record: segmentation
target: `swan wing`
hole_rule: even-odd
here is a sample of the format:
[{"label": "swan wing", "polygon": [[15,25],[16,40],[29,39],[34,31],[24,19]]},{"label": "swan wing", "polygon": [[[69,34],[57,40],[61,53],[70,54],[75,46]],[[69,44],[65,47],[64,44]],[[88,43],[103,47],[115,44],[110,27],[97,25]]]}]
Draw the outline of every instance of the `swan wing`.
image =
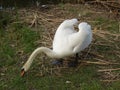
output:
[{"label": "swan wing", "polygon": [[92,33],[90,33],[83,31],[85,32],[78,32],[69,36],[69,44],[72,46],[70,46],[72,49],[74,53],[78,53],[79,52],[87,47],[89,47],[87,46],[91,43],[92,39]]},{"label": "swan wing", "polygon": [[89,36],[85,37],[83,41],[80,41],[80,43],[74,47],[73,52],[77,53],[83,50],[88,47],[91,42],[91,40],[92,40],[90,36],[88,35]]}]

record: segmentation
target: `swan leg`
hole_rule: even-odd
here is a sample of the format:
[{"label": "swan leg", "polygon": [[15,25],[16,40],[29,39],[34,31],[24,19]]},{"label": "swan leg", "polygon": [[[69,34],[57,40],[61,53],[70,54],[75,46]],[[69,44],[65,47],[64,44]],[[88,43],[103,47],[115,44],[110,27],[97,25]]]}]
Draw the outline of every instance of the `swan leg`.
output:
[{"label": "swan leg", "polygon": [[70,61],[68,64],[68,67],[76,67],[78,64],[78,60],[79,56],[78,53],[76,53],[75,58],[75,60],[74,61]]},{"label": "swan leg", "polygon": [[80,54],[76,53],[75,61],[77,65],[78,63],[78,61],[79,55]]},{"label": "swan leg", "polygon": [[55,65],[63,65],[63,60],[62,59],[58,59],[58,60],[51,61],[53,62],[50,64]]}]

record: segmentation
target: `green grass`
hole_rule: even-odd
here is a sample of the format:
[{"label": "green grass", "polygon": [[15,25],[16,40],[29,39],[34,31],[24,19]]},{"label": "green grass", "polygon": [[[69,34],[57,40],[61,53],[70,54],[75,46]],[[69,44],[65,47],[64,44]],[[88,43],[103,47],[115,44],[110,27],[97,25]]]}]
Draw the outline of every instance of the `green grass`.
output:
[{"label": "green grass", "polygon": [[112,33],[119,33],[119,22],[115,20],[110,19],[112,20],[109,19],[109,18],[100,17],[98,17],[95,19],[96,23],[93,23],[97,26],[99,27],[97,28],[102,27],[100,28],[105,29]]},{"label": "green grass", "polygon": [[[31,89],[35,89],[50,90],[48,89],[57,90],[62,90],[60,89],[64,90],[68,89],[69,90],[77,89],[88,90],[89,87],[89,90],[93,90],[93,89],[97,90],[101,90],[103,88],[100,83],[97,79],[96,75],[95,73],[91,73],[91,69],[95,69],[94,67],[90,68],[92,67],[87,67],[81,68],[83,69],[79,71],[79,73],[77,72],[73,73],[69,75],[70,74],[66,74],[62,77],[59,77],[50,75],[50,76],[48,75],[44,77],[39,77],[34,75],[37,73],[38,73],[40,72],[36,72],[33,74],[34,73],[29,74],[31,73],[28,74],[23,78],[20,77],[18,68],[12,69],[13,67],[14,66],[10,67],[9,68],[6,74],[9,77],[5,78],[4,84],[3,82],[2,87],[1,89],[5,89],[14,90],[18,89],[22,90]],[[71,81],[71,83],[64,83],[67,81]],[[7,85],[9,86],[6,86]]]},{"label": "green grass", "polygon": [[[60,77],[56,75],[52,75],[45,72],[45,76],[40,76],[40,71],[39,71],[41,66],[39,65],[40,61],[41,58],[37,58],[30,69],[26,74],[24,78],[20,77],[20,70],[23,64],[22,62],[24,62],[27,60],[28,56],[34,49],[38,47],[38,46],[35,42],[41,39],[43,28],[41,28],[37,31],[35,31],[23,23],[10,23],[12,19],[8,16],[7,18],[0,20],[0,25],[5,27],[0,27],[0,90],[119,90],[120,88],[120,81],[118,81],[110,83],[104,83],[100,81],[102,78],[102,74],[98,73],[97,70],[99,69],[99,65],[92,65],[94,64],[88,65],[84,65],[80,67],[78,71],[74,72],[76,68],[69,68],[66,70],[62,70],[61,72],[62,76]],[[91,48],[92,51],[104,56],[105,60],[114,60],[119,63],[119,57],[118,57],[113,53],[108,53],[114,51],[118,51],[118,50],[115,46],[116,44],[120,44],[116,41],[113,43],[108,42],[103,39],[96,37],[96,41],[102,41],[111,45],[110,47],[108,46],[93,45]],[[117,29],[118,25],[118,23],[116,22],[108,21],[108,19],[105,19],[100,17],[96,19],[97,23],[92,23],[95,25],[101,25],[107,22],[111,25],[109,26],[105,26],[104,29],[107,30],[112,33],[118,33]],[[66,7],[62,4],[58,5],[62,8]],[[69,10],[74,13],[74,9],[69,8]],[[94,57],[89,59],[90,61],[94,61]],[[3,24],[4,19],[7,24]],[[66,81],[70,81],[70,83],[66,83]],[[50,67],[46,65],[49,69]],[[113,36],[110,38],[113,39]],[[18,20],[20,19],[16,19],[14,20]],[[118,67],[120,66],[115,66]]]}]

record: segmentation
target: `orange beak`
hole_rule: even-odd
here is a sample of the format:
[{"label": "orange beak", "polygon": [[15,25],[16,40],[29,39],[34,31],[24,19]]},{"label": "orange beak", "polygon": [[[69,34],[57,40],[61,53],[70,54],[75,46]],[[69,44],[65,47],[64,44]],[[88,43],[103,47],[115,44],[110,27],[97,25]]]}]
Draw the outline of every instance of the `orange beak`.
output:
[{"label": "orange beak", "polygon": [[25,73],[24,69],[22,69],[21,72],[21,77],[23,77]]}]

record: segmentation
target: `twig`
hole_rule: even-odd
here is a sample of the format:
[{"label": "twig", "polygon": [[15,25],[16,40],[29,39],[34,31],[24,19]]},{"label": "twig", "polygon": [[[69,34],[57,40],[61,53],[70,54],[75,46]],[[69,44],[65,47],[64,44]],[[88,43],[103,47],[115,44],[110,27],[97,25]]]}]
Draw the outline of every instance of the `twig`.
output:
[{"label": "twig", "polygon": [[95,34],[95,35],[109,42],[114,43],[114,42],[106,38],[106,36],[100,33],[99,33]]},{"label": "twig", "polygon": [[[105,57],[101,55],[96,54],[98,53],[89,52],[88,54],[98,57],[103,58]],[[84,51],[82,52],[86,53],[88,52]]]},{"label": "twig", "polygon": [[53,40],[50,34],[51,33],[47,33],[50,41],[52,42]]},{"label": "twig", "polygon": [[119,57],[120,59],[120,55],[116,55]]},{"label": "twig", "polygon": [[92,43],[89,47],[88,51],[84,58],[85,59],[88,55],[90,52],[92,45]]},{"label": "twig", "polygon": [[110,63],[112,63],[104,60],[102,60],[98,58],[93,58],[96,60],[100,61],[101,62]]},{"label": "twig", "polygon": [[118,80],[101,80],[99,81],[105,82],[109,82],[120,81],[120,79],[116,79]]},{"label": "twig", "polygon": [[97,62],[85,61],[81,61],[84,63],[93,64],[101,65],[105,65],[116,64],[120,64],[118,63],[113,63],[101,62]]},{"label": "twig", "polygon": [[[119,2],[112,2],[112,4],[110,3],[104,3],[108,6],[114,8],[118,8],[119,10],[120,6],[120,3]],[[116,3],[116,5],[114,4]]]},{"label": "twig", "polygon": [[107,4],[101,1],[100,3],[106,8],[111,11],[111,9],[106,5]]},{"label": "twig", "polygon": [[101,43],[97,44],[99,43],[93,43],[93,44],[101,46],[107,46],[112,47],[112,45],[105,44]]},{"label": "twig", "polygon": [[[67,69],[69,67],[58,67],[61,69]],[[58,68],[52,68],[52,70],[56,70]]]},{"label": "twig", "polygon": [[117,69],[106,69],[98,70],[98,72],[102,72],[111,71],[115,71],[120,70],[120,68],[115,68]]},{"label": "twig", "polygon": [[114,36],[118,36],[119,38],[120,34],[114,34],[107,31],[103,31],[98,33],[105,34],[106,34]]},{"label": "twig", "polygon": [[37,23],[37,17],[38,17],[36,13],[34,16],[34,18],[31,25],[30,26],[31,28],[34,24],[36,27]]}]

